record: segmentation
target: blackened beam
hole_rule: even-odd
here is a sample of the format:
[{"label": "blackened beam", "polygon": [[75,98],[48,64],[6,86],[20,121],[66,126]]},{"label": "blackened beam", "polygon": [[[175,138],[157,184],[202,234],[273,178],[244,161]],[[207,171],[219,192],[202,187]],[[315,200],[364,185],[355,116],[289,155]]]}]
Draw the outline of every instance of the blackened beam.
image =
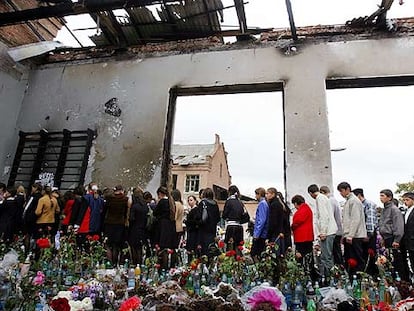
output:
[{"label": "blackened beam", "polygon": [[172,13],[171,14],[171,9],[168,5],[166,0],[163,0],[163,6],[165,11],[167,15],[167,20],[168,22],[171,26],[173,31],[177,31],[177,25],[174,17]]},{"label": "blackened beam", "polygon": [[110,20],[113,28],[115,29],[116,33],[116,35],[117,43],[119,47],[123,47],[127,46],[127,39],[123,31],[121,26],[117,20],[117,19],[112,11],[109,11]]},{"label": "blackened beam", "polygon": [[234,0],[235,5],[239,23],[241,32],[243,34],[247,32],[247,25],[245,11],[244,4],[242,0]]},{"label": "blackened beam", "polygon": [[[0,13],[0,26],[5,26],[23,23],[30,20],[36,20],[45,18],[58,17],[101,12],[110,10],[123,9],[130,7],[142,7],[148,5],[163,3],[163,1],[145,0],[85,0],[80,3],[74,3],[66,2],[57,4],[53,6],[42,7],[11,12]],[[165,2],[175,2],[178,0],[165,0]]]},{"label": "blackened beam", "polygon": [[298,37],[296,31],[296,25],[295,27],[293,12],[291,2],[290,0],[286,0],[286,5],[288,13],[290,26],[293,40],[296,41],[298,40]]}]

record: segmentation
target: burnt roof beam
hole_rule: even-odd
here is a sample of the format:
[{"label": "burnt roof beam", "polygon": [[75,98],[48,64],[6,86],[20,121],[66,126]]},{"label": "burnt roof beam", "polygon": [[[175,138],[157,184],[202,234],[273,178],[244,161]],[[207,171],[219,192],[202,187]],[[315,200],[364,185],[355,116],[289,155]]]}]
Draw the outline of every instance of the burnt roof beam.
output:
[{"label": "burnt roof beam", "polygon": [[239,23],[241,32],[243,34],[247,32],[247,26],[245,10],[243,0],[234,0],[235,5]]},{"label": "burnt roof beam", "polygon": [[293,12],[291,2],[290,0],[285,0],[288,14],[292,37],[293,40],[296,41],[298,40],[297,31],[296,33],[296,28],[294,20]]},{"label": "burnt roof beam", "polygon": [[170,25],[171,25],[172,29],[174,32],[177,31],[177,26],[176,21],[171,11],[171,9],[168,5],[166,0],[162,0],[163,4],[163,7],[165,11],[167,16],[167,20]]},{"label": "burnt roof beam", "polygon": [[8,12],[0,13],[0,26],[14,25],[26,22],[30,20],[35,20],[54,17],[60,17],[83,14],[94,13],[119,9],[124,9],[130,7],[140,7],[160,3],[176,2],[178,0],[165,0],[161,1],[147,0],[85,0],[80,3],[63,2],[56,5],[23,10],[12,12]]}]

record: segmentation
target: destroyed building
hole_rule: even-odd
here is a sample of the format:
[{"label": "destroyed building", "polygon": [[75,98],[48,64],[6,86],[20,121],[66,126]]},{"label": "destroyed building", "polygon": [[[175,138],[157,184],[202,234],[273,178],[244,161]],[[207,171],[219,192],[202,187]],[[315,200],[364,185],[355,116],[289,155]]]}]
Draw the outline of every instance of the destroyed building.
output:
[{"label": "destroyed building", "polygon": [[[414,18],[395,19],[391,25],[386,19],[386,12],[393,1],[384,1],[377,12],[364,18],[357,18],[344,25],[295,27],[292,10],[288,7],[292,27],[285,29],[249,29],[243,1],[237,0],[228,8],[221,1],[197,0],[187,1],[167,0],[159,1],[141,0],[127,1],[107,0],[103,1],[87,0],[74,2],[67,0],[41,1],[6,0],[0,7],[0,98],[2,133],[0,137],[0,159],[1,179],[10,183],[19,182],[29,185],[42,173],[53,173],[56,184],[63,189],[91,180],[107,185],[136,183],[153,189],[168,180],[176,97],[187,95],[242,93],[249,92],[283,92],[285,140],[285,186],[288,194],[301,193],[311,182],[332,185],[331,152],[325,93],[329,89],[414,84],[413,34]],[[59,29],[65,26],[64,16],[90,14],[100,31],[91,38],[96,47],[69,48],[51,40]],[[226,10],[235,10],[239,23],[238,29],[226,30],[220,25]],[[117,17],[113,11],[121,9],[127,12],[123,18]],[[225,43],[223,39],[229,35],[238,39],[233,43]],[[153,5],[157,5],[158,14],[154,14]]]}]

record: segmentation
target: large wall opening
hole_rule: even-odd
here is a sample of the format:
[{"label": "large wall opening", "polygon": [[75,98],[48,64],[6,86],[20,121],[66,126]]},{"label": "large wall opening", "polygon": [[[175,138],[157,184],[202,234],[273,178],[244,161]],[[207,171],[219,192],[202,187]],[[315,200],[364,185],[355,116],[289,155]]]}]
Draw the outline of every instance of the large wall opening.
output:
[{"label": "large wall opening", "polygon": [[[379,191],[386,188],[396,191],[396,182],[406,182],[413,179],[414,171],[413,162],[414,150],[412,146],[413,118],[411,100],[414,96],[414,86],[412,86],[412,77],[398,77],[394,78],[380,78],[353,80],[347,85],[339,83],[335,85],[346,89],[327,90],[328,115],[330,130],[330,139],[332,151],[332,167],[334,189],[340,181],[348,181],[353,188],[362,187],[367,198],[379,204]],[[327,82],[328,89],[334,84]],[[386,87],[365,87],[377,85]],[[399,84],[404,86],[388,87]],[[365,88],[345,88],[347,87],[363,87]],[[335,195],[340,198],[336,190]]]},{"label": "large wall opening", "polygon": [[[254,190],[258,187],[274,187],[283,192],[285,187],[284,125],[282,84],[276,84],[256,86],[238,89],[217,88],[178,90],[176,100],[170,103],[170,115],[172,104],[175,111],[171,130],[171,146],[173,151],[175,145],[202,145],[215,143],[215,134],[218,134],[227,154],[227,162],[231,178],[231,183],[238,186],[242,195],[254,198]],[[188,188],[188,181],[175,185],[179,189]],[[194,178],[190,172],[188,178]],[[222,167],[216,168],[221,171]],[[189,164],[188,169],[192,169]],[[174,184],[178,180],[173,180]]]}]

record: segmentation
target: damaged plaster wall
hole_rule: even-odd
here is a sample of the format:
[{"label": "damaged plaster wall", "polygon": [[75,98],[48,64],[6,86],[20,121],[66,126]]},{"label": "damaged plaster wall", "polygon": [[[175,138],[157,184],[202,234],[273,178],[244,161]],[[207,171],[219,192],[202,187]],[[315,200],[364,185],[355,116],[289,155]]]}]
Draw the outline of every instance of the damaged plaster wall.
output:
[{"label": "damaged plaster wall", "polygon": [[8,174],[13,161],[14,154],[19,140],[18,133],[16,127],[18,116],[20,112],[27,82],[23,73],[16,69],[14,63],[7,54],[7,47],[0,42],[0,118],[1,129],[0,142],[0,181],[7,184]]},{"label": "damaged plaster wall", "polygon": [[96,150],[93,179],[109,187],[119,182],[129,186],[139,184],[145,187],[150,183],[155,187],[158,183],[170,87],[214,86],[285,81],[285,104],[286,172],[287,191],[289,196],[299,193],[306,193],[307,186],[311,183],[332,185],[332,173],[325,87],[325,79],[333,77],[358,77],[414,74],[414,60],[412,56],[414,38],[407,38],[304,44],[297,46],[297,50],[288,55],[275,47],[268,47],[187,54],[90,64],[74,65],[49,65],[30,74],[29,88],[24,100],[22,112],[18,121],[18,128],[25,131],[38,130],[43,127],[50,130],[60,130],[64,128],[75,130],[90,128],[97,129],[98,135],[95,145]]}]

